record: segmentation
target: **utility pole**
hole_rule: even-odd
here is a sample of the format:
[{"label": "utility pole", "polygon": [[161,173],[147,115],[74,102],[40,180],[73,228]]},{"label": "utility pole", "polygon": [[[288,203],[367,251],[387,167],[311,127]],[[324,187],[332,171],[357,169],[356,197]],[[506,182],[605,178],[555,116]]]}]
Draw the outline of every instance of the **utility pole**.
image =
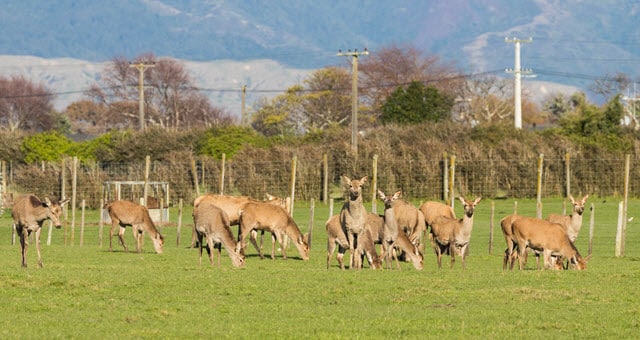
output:
[{"label": "utility pole", "polygon": [[139,93],[139,125],[140,131],[144,131],[145,127],[144,114],[144,73],[147,68],[155,67],[155,62],[148,63],[140,62],[138,63],[130,63],[129,66],[138,69],[139,73],[139,79],[138,83]]},{"label": "utility pole", "polygon": [[514,37],[510,38],[505,38],[506,43],[515,43],[515,65],[514,69],[507,69],[506,72],[509,73],[513,73],[515,77],[514,91],[515,103],[515,111],[514,115],[515,127],[517,129],[522,129],[522,118],[521,91],[521,73],[531,73],[531,69],[521,70],[520,61],[520,43],[532,43],[532,37],[522,40]]},{"label": "utility pole", "polygon": [[363,52],[358,52],[358,50],[351,51],[350,49],[346,52],[342,52],[340,49],[337,56],[346,56],[351,58],[352,66],[352,120],[351,145],[354,155],[357,155],[358,150],[357,143],[358,124],[357,120],[358,110],[358,92],[357,88],[358,76],[358,62],[359,56],[370,54],[366,48]]}]

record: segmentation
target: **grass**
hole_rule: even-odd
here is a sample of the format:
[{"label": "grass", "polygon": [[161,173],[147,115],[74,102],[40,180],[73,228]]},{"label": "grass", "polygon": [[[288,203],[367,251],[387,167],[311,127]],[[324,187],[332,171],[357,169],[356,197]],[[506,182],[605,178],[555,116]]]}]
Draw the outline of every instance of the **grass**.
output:
[{"label": "grass", "polygon": [[[316,203],[312,254],[309,261],[301,261],[294,247],[288,250],[289,260],[260,260],[250,245],[245,268],[235,269],[223,251],[222,267],[211,268],[205,258],[199,267],[197,250],[188,248],[190,240],[190,211],[184,213],[181,246],[176,246],[176,223],[161,228],[166,239],[164,254],[155,254],[150,240],[146,238],[143,253],[124,253],[119,245],[114,244],[115,252],[108,252],[108,227],[104,231],[104,247],[98,247],[98,212],[88,212],[85,219],[95,224],[86,227],[84,245],[79,247],[79,226],[76,226],[74,245],[64,245],[64,230],[53,230],[52,246],[43,245],[44,269],[37,268],[35,246],[30,247],[27,269],[21,268],[19,246],[10,244],[10,221],[7,213],[0,217],[0,298],[1,304],[0,337],[7,338],[200,338],[215,336],[227,338],[520,338],[635,338],[640,330],[640,255],[638,217],[628,224],[626,257],[614,258],[615,229],[617,218],[617,201],[589,198],[596,205],[593,256],[586,271],[538,271],[530,263],[525,271],[502,271],[503,240],[498,224],[499,219],[513,210],[513,201],[495,201],[493,254],[488,253],[491,200],[483,201],[478,205],[466,272],[458,260],[453,268],[438,269],[431,249],[426,250],[424,271],[417,271],[408,263],[403,263],[403,270],[384,270],[340,271],[334,259],[330,270],[326,270],[326,237],[323,224],[329,208]],[[309,224],[308,203],[296,202],[295,218],[304,233]],[[590,211],[586,211],[577,247],[584,256],[587,252]],[[535,201],[519,201],[519,213],[535,215]],[[562,211],[560,200],[544,201],[545,214]],[[629,216],[640,216],[640,200],[630,203]],[[129,229],[126,239],[131,250],[135,248]]]}]

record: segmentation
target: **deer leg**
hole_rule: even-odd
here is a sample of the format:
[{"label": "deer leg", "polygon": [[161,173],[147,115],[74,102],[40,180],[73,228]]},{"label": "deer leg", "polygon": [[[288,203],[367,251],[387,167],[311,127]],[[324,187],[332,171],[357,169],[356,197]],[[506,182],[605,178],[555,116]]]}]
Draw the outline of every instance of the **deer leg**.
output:
[{"label": "deer leg", "polygon": [[442,250],[440,245],[439,244],[435,244],[434,250],[437,260],[438,267],[439,269],[441,268],[441,264]]},{"label": "deer leg", "polygon": [[[285,242],[284,237],[285,236],[278,232],[274,232],[273,235],[275,235],[276,238],[279,243],[280,243],[282,251],[283,259],[287,260],[286,250],[286,246],[282,243]],[[274,247],[275,249],[275,245],[274,243]]]},{"label": "deer leg", "polygon": [[125,243],[124,236],[123,236],[125,232],[125,227],[123,227],[121,226],[119,230],[118,235],[120,242],[123,247],[126,253],[127,251],[128,253],[128,249]]},{"label": "deer leg", "polygon": [[41,269],[43,267],[43,263],[41,255],[40,236],[42,228],[40,227],[36,230],[35,235],[35,240],[37,253],[38,259],[38,265]]},{"label": "deer leg", "polygon": [[450,268],[453,268],[455,261],[456,246],[450,243],[448,248],[451,256]]},{"label": "deer leg", "polygon": [[[203,248],[203,244],[202,239],[203,241],[203,236],[201,233],[197,232],[195,233],[197,234],[196,236],[198,244],[199,252],[199,265],[202,265],[202,258]],[[195,243],[195,239],[192,243],[192,248]],[[207,247],[207,252],[209,252],[209,250]],[[194,232],[195,230],[195,225],[194,227]]]},{"label": "deer leg", "polygon": [[520,270],[524,270],[524,265],[526,264],[526,260],[527,248],[526,246],[519,246],[525,242],[518,242],[519,252],[518,256],[519,264],[519,268]]},{"label": "deer leg", "polygon": [[271,257],[274,261],[275,259],[276,243],[277,237],[275,236],[275,232],[272,232],[271,235]]},{"label": "deer leg", "polygon": [[460,251],[461,251],[461,263],[464,271],[465,268],[466,270],[466,256],[468,247],[468,243],[463,246],[462,247]]},{"label": "deer leg", "polygon": [[349,259],[349,263],[350,269],[353,269],[354,263],[354,255],[353,255],[355,250],[354,247],[355,237],[353,233],[349,232],[347,234],[348,237],[349,249],[350,254]]},{"label": "deer leg", "polygon": [[212,236],[207,234],[206,238],[207,244],[207,249],[211,266],[214,267],[215,263],[215,258],[214,260],[215,254],[215,250],[216,244],[215,244]]},{"label": "deer leg", "polygon": [[330,262],[334,252],[337,245],[335,240],[333,237],[329,237],[327,241],[327,269],[331,268],[330,267]]},{"label": "deer leg", "polygon": [[20,240],[21,249],[22,261],[22,267],[27,267],[27,262],[26,260],[28,248],[28,233],[27,228],[23,227],[18,227],[17,232],[19,234]]},{"label": "deer leg", "polygon": [[250,232],[250,241],[258,253],[261,259],[264,259],[264,256],[260,247],[259,248],[256,239],[257,241],[257,231],[254,229],[253,228]]},{"label": "deer leg", "polygon": [[217,251],[218,266],[220,267],[221,265],[221,253],[222,243],[216,243],[215,246],[215,248]]},{"label": "deer leg", "polygon": [[395,248],[395,244],[393,244],[391,248],[392,254],[395,260],[397,267],[398,270],[401,270],[401,266],[398,258],[396,249]]}]

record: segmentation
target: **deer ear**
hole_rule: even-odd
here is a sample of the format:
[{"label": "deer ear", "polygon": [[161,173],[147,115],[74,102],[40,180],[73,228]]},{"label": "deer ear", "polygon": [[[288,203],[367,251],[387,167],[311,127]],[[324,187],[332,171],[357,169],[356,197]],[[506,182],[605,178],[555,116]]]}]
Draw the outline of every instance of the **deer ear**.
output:
[{"label": "deer ear", "polygon": [[378,194],[381,199],[384,200],[385,200],[385,196],[386,197],[384,193],[385,192],[383,192],[380,190],[378,190]]},{"label": "deer ear", "polygon": [[343,185],[349,186],[351,183],[351,179],[348,177],[343,175],[342,177],[342,181]]},{"label": "deer ear", "polygon": [[586,195],[582,198],[582,203],[584,204],[589,196],[588,194]]},{"label": "deer ear", "polygon": [[360,181],[362,185],[363,184],[367,182],[367,176],[363,176],[365,177],[362,177]]},{"label": "deer ear", "polygon": [[463,196],[459,196],[458,198],[463,205],[467,203],[466,202]]},{"label": "deer ear", "polygon": [[568,195],[568,197],[572,204],[576,203],[575,202],[575,200],[573,196],[572,195]]},{"label": "deer ear", "polygon": [[400,198],[402,195],[402,191],[398,191],[395,193],[394,194],[393,198],[394,200]]},{"label": "deer ear", "polygon": [[481,197],[477,197],[474,201],[474,205],[478,204],[481,200],[482,199]]}]

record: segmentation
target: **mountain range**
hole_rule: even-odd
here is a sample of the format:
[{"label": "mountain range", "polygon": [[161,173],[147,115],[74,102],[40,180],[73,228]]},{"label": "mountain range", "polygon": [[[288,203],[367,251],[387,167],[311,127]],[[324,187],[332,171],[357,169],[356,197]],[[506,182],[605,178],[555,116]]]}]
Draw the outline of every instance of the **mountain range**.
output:
[{"label": "mountain range", "polygon": [[605,76],[621,72],[633,79],[638,79],[640,55],[639,2],[628,0],[355,0],[351,1],[261,0],[228,1],[222,0],[64,0],[60,1],[8,0],[0,8],[0,75],[22,73],[35,80],[43,82],[58,94],[57,108],[63,108],[99,77],[104,63],[117,56],[133,57],[148,52],[181,60],[191,72],[198,86],[206,90],[214,102],[235,113],[239,112],[240,86],[248,85],[248,103],[262,96],[274,95],[299,82],[312,70],[326,66],[347,65],[346,59],[335,56],[338,50],[368,48],[372,53],[384,46],[414,46],[425,53],[438,55],[442,61],[453,63],[466,73],[489,72],[510,77],[503,69],[514,67],[514,44],[505,41],[505,37],[532,38],[532,42],[521,44],[522,67],[531,68],[537,79],[525,81],[537,95],[551,88],[586,90],[588,85]]}]

